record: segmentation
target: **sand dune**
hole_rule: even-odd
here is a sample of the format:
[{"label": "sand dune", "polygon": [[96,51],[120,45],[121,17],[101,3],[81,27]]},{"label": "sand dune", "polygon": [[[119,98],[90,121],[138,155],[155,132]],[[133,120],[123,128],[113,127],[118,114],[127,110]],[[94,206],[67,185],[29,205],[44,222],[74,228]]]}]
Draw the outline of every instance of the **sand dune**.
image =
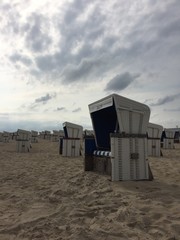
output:
[{"label": "sand dune", "polygon": [[83,167],[83,158],[64,158],[58,154],[58,142],[52,142],[40,139],[38,143],[34,143],[30,153],[16,153],[16,142],[12,141],[9,143],[0,143],[0,240],[18,240],[41,239],[46,240],[69,239],[89,239],[108,240],[131,239],[135,240],[144,239],[165,239],[169,240],[180,239],[180,144],[176,144],[174,150],[163,150],[163,157],[159,158],[149,158],[150,163],[154,176],[154,181],[123,182],[111,182],[109,176],[101,175],[91,172],[84,172]]}]

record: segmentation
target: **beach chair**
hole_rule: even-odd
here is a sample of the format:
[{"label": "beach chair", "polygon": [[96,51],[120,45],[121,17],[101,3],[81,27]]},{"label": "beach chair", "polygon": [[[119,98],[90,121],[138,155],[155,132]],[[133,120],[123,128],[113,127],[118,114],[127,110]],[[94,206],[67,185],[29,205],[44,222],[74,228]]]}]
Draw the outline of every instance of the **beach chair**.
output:
[{"label": "beach chair", "polygon": [[60,138],[59,133],[59,131],[55,130],[53,130],[53,132],[51,136],[51,141],[54,142],[59,142],[59,136]]},{"label": "beach chair", "polygon": [[173,130],[166,128],[164,129],[163,138],[163,149],[174,149],[174,136],[175,132]]},{"label": "beach chair", "polygon": [[[146,133],[150,115],[150,111],[149,107],[143,104],[121,96],[116,94],[112,94],[89,105],[89,110],[92,122],[92,124],[95,136],[95,145],[92,140],[90,146],[91,150],[87,147],[85,150],[84,160],[85,164],[85,171],[95,171],[104,174],[110,175],[112,181],[127,180],[152,180],[153,178],[151,170],[148,162],[147,153],[147,135]],[[90,154],[86,153],[90,151]],[[92,149],[94,145],[94,150]]]},{"label": "beach chair", "polygon": [[3,142],[5,143],[9,143],[10,139],[10,133],[6,131],[3,131]]},{"label": "beach chair", "polygon": [[60,137],[59,148],[59,154],[62,154],[62,156],[67,157],[76,157],[80,156],[81,152],[82,141],[83,131],[83,126],[68,122],[65,122],[63,123],[64,137]]},{"label": "beach chair", "polygon": [[148,139],[148,156],[151,156],[158,157],[162,156],[161,147],[161,142],[160,142],[163,129],[164,128],[160,125],[152,123],[148,123],[147,133]]},{"label": "beach chair", "polygon": [[33,130],[31,130],[31,143],[38,143],[38,132]]},{"label": "beach chair", "polygon": [[51,131],[45,130],[44,133],[44,139],[49,140],[51,140]]},{"label": "beach chair", "polygon": [[20,129],[18,129],[17,131],[17,135],[18,134],[16,139],[17,145],[17,152],[29,152],[31,147],[31,142],[30,144],[31,136],[31,132],[29,131],[24,130]]}]

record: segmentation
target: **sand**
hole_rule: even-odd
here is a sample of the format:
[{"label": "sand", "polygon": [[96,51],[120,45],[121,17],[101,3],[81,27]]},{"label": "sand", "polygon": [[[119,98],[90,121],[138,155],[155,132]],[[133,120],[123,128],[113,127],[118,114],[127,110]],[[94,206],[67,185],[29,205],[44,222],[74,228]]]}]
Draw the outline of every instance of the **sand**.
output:
[{"label": "sand", "polygon": [[83,165],[83,157],[75,158],[64,158],[58,154],[58,142],[52,142],[40,139],[38,143],[32,144],[32,148],[30,153],[17,153],[15,140],[8,143],[0,143],[0,240],[19,240],[40,239],[45,240],[68,239],[83,239],[112,240],[131,239],[136,240],[143,239],[166,239],[171,240],[180,239],[180,144],[176,144],[174,150],[163,150],[163,157],[159,158],[149,157],[150,165],[154,175],[154,181],[118,182],[111,182],[109,176],[101,175],[91,172],[84,172]]}]

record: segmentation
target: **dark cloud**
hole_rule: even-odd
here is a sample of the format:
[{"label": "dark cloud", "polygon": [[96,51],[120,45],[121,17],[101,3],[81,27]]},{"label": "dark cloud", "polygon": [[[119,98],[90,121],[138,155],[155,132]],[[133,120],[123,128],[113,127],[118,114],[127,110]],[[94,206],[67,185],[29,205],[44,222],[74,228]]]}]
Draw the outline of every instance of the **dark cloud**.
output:
[{"label": "dark cloud", "polygon": [[41,52],[49,47],[52,42],[52,40],[47,31],[49,26],[49,19],[42,15],[34,13],[34,14],[31,15],[28,20],[28,25],[27,22],[24,26],[26,31],[26,46],[35,52]]},{"label": "dark cloud", "polygon": [[[64,18],[59,25],[61,37],[60,46],[61,50],[53,54],[40,55],[35,58],[35,62],[40,72],[56,72],[59,76],[58,80],[62,79],[63,84],[82,81],[97,81],[98,76],[102,78],[103,74],[119,64],[123,60],[125,62],[133,56],[137,56],[138,51],[142,51],[142,44],[138,43],[128,48],[113,47],[119,42],[119,36],[113,36],[105,34],[105,30],[106,28],[104,24],[107,20],[107,18],[98,7],[94,9],[88,19],[82,22],[76,21],[78,17],[89,5],[89,1],[74,1],[66,10]],[[75,55],[71,53],[72,49],[79,43],[82,45]],[[72,16],[73,16],[74,21],[70,21]],[[74,15],[71,15],[72,11]],[[98,44],[100,40],[101,44]],[[94,46],[98,43],[96,47]]]},{"label": "dark cloud", "polygon": [[134,80],[140,76],[140,74],[132,75],[128,72],[124,72],[126,73],[123,73],[119,75],[117,75],[107,83],[105,90],[108,91],[117,91],[122,90],[129,86]]},{"label": "dark cloud", "polygon": [[[80,60],[81,64],[76,65],[76,68],[74,64],[70,67],[66,67],[65,76],[65,82],[70,82],[74,73],[75,76],[73,81],[79,81],[84,78],[93,80],[92,79],[90,74],[94,75],[94,79],[97,79],[98,74],[108,71],[121,63],[123,66],[127,66],[131,64],[136,64],[136,62],[141,61],[149,57],[148,53],[160,51],[165,51],[162,48],[162,44],[161,37],[159,31],[165,29],[166,25],[159,24],[157,19],[153,16],[157,14],[156,12],[152,13],[151,19],[148,15],[143,15],[127,34],[124,35],[124,39],[128,42],[128,46],[119,45],[119,38],[122,37],[118,35],[110,37],[104,34],[106,29],[102,22],[106,22],[107,18],[102,14],[98,8],[93,13],[91,19],[94,19],[94,16],[98,16],[98,22],[96,22],[96,18],[91,23],[91,20],[87,21],[86,23],[88,27],[81,28],[79,32],[77,26],[69,33],[71,44],[77,37],[73,35],[73,31],[75,28],[78,34],[77,39],[79,36],[83,37],[84,44],[75,57]],[[90,60],[95,62],[103,56],[103,66],[98,70],[99,66],[98,65],[96,71],[91,71],[92,68],[91,65],[86,72],[86,65],[84,67],[83,62],[87,62]],[[97,47],[93,47],[96,43],[100,36],[101,38],[101,44]],[[142,66],[149,63],[149,59],[146,61],[142,62]],[[92,36],[92,44],[90,47],[91,40],[87,36]],[[100,34],[94,35],[92,34],[97,31]],[[86,29],[90,29],[88,34],[86,34]],[[83,74],[81,79],[81,73],[87,72]],[[162,13],[160,14],[164,15],[167,13]],[[167,21],[165,18],[165,22]]]},{"label": "dark cloud", "polygon": [[158,106],[163,105],[167,103],[171,102],[179,98],[180,98],[180,93],[172,95],[169,96],[166,96],[163,98],[158,99],[157,102],[149,104],[151,105],[149,106]]},{"label": "dark cloud", "polygon": [[[37,111],[38,107],[46,104],[51,100],[55,98],[56,98],[56,93],[52,93],[52,94],[47,93],[46,95],[40,97],[35,99],[34,102],[30,103],[32,104],[27,105],[25,104],[21,106],[21,109],[26,109],[30,110]],[[48,109],[44,110],[47,111],[47,110]]]},{"label": "dark cloud", "polygon": [[[63,83],[66,83],[76,81],[81,81],[84,77],[88,78],[88,76],[92,69],[95,70],[93,63],[98,63],[102,53],[104,54],[104,50],[102,47],[94,49],[94,45],[99,38],[103,37],[104,29],[103,23],[103,19],[105,19],[105,15],[101,14],[99,7],[92,12],[90,17],[84,21],[77,21],[77,19],[89,6],[90,1],[73,1],[68,7],[65,11],[64,17],[61,21],[58,16],[54,17],[57,26],[57,30],[61,36],[59,44],[59,50],[52,54],[46,54],[40,55],[35,57],[35,62],[38,70],[43,73],[52,72],[52,70],[59,74],[59,76],[63,75]],[[33,38],[34,34],[31,34]]]},{"label": "dark cloud", "polygon": [[56,111],[62,111],[67,109],[64,107],[57,107]]},{"label": "dark cloud", "polygon": [[33,77],[40,79],[41,75],[41,72],[39,70],[32,68],[30,71],[30,75]]},{"label": "dark cloud", "polygon": [[[106,15],[102,14],[100,8],[95,9],[87,20],[79,23],[76,20],[80,12],[78,6],[78,1],[74,1],[73,6],[69,5],[69,7],[66,11],[64,19],[59,26],[60,32],[62,35],[61,44],[60,42],[61,51],[51,55],[38,56],[36,59],[36,63],[39,70],[46,72],[55,71],[59,73],[59,79],[61,78],[64,84],[81,81],[97,81],[97,78],[104,73],[109,71],[120,64],[127,65],[134,62],[135,58],[142,57],[143,54],[153,48],[157,42],[153,40],[144,41],[142,38],[135,36],[142,36],[144,31],[143,27],[135,28],[131,35],[127,34],[128,41],[130,40],[128,47],[120,47],[119,42],[119,35],[109,36],[104,34],[106,29],[103,23],[107,21]],[[82,46],[75,55],[71,54],[72,47],[75,47],[77,42],[82,42]],[[70,14],[73,10],[73,14],[74,21],[70,21]],[[83,2],[83,9],[88,8],[88,3]],[[94,47],[99,38],[101,40],[101,44]],[[138,27],[143,25],[138,22]],[[134,33],[135,37],[132,37]]]},{"label": "dark cloud", "polygon": [[46,95],[39,98],[35,99],[35,103],[41,103],[46,104],[50,99],[51,101],[51,99],[56,97],[56,94],[49,95],[51,94],[47,93]]},{"label": "dark cloud", "polygon": [[20,30],[19,23],[20,15],[18,11],[12,6],[14,5],[5,4],[0,7],[0,13],[2,17],[0,19],[1,19],[1,23],[0,27],[1,33],[8,34],[6,35],[10,36],[14,34],[18,34]]},{"label": "dark cloud", "polygon": [[151,98],[147,99],[145,99],[143,103],[146,104],[150,104],[148,103],[153,101],[153,99]]},{"label": "dark cloud", "polygon": [[47,54],[43,56],[39,56],[35,59],[38,69],[41,71],[49,72],[55,69],[58,70],[58,69],[61,65],[61,64],[63,57],[63,55],[61,59],[61,54],[57,52],[58,53],[52,54],[54,55],[50,54]]},{"label": "dark cloud", "polygon": [[64,16],[64,23],[69,24],[73,23],[79,15],[80,14],[85,10],[90,1],[88,0],[84,1],[86,0],[77,0],[73,1],[73,2],[69,4]]},{"label": "dark cloud", "polygon": [[29,58],[23,55],[16,53],[12,54],[9,58],[12,62],[16,63],[17,62],[21,62],[26,65],[28,66],[32,64],[32,60]]},{"label": "dark cloud", "polygon": [[27,33],[25,32],[29,32],[27,31],[30,30],[31,26],[30,23],[26,22],[28,23],[24,23],[21,27],[21,31],[23,35]]},{"label": "dark cloud", "polygon": [[124,63],[131,62],[136,58],[136,62],[140,61],[142,64],[142,66],[146,66],[151,71],[153,63],[156,66],[168,63],[166,61],[162,61],[162,58],[168,54],[168,60],[170,57],[171,49],[176,48],[180,39],[180,34],[179,25],[180,17],[179,19],[180,13],[178,6],[177,8],[178,1],[168,2],[161,8],[161,5],[157,3],[155,9],[151,10],[151,14],[147,13],[142,15],[132,28],[127,34],[124,39],[129,43],[129,47],[125,50],[124,55]]},{"label": "dark cloud", "polygon": [[83,60],[79,65],[75,66],[71,65],[67,67],[64,71],[62,75],[63,77],[63,83],[66,84],[73,82],[79,81],[83,81],[89,79],[90,77],[91,76],[96,75],[100,70],[101,65],[102,67],[103,61],[102,59],[83,59]]},{"label": "dark cloud", "polygon": [[104,29],[100,26],[94,29],[91,29],[93,30],[88,33],[87,34],[87,38],[90,40],[94,41],[94,39],[98,39],[98,38],[103,36],[105,29]]},{"label": "dark cloud", "polygon": [[[89,0],[76,0],[65,4],[62,9],[58,10],[54,15],[50,16],[39,13],[33,13],[23,22],[14,19],[9,24],[15,27],[25,39],[25,47],[30,50],[31,59],[28,59],[19,52],[19,56],[11,56],[11,61],[21,62],[26,65],[33,63],[29,68],[29,73],[38,79],[47,82],[49,78],[53,81],[60,81],[64,84],[71,84],[77,82],[88,82],[99,81],[106,75],[112,74],[113,69],[120,67],[123,71],[132,72],[138,71],[143,72],[142,68],[146,67],[147,71],[160,72],[166,65],[168,61],[162,61],[162,56],[165,60],[167,50],[172,53],[171,49],[176,54],[180,42],[175,40],[180,35],[178,25],[179,17],[177,5],[177,1],[163,3],[163,9],[158,2],[152,7],[150,3],[146,3],[149,11],[144,11],[139,15],[134,15],[129,12],[129,2],[124,1],[122,5],[114,4],[114,8],[107,9],[103,7],[100,1],[93,2]],[[113,88],[117,86],[119,90],[124,89],[133,81],[133,77],[128,79],[119,81],[117,79],[122,76],[117,76],[107,84],[106,90]],[[50,50],[54,45],[54,36],[51,35],[52,27],[55,32],[58,44],[53,52]],[[81,17],[91,7],[88,17]],[[114,15],[110,14],[113,9]],[[173,41],[167,42],[168,41],[174,39]]]},{"label": "dark cloud", "polygon": [[174,35],[180,36],[180,29],[179,24],[180,20],[179,19],[174,21],[170,23],[169,23],[162,29],[161,30],[159,33],[160,36],[162,37],[171,38],[176,36]]},{"label": "dark cloud", "polygon": [[80,112],[81,110],[81,108],[79,107],[75,109],[71,112]]}]

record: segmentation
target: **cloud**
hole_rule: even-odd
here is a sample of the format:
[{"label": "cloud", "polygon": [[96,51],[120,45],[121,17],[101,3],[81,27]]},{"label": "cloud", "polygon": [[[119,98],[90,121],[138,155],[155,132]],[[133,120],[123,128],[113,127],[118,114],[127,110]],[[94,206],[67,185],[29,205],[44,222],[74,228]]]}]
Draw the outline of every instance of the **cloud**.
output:
[{"label": "cloud", "polygon": [[[0,28],[2,32],[2,33],[10,35],[18,34],[20,29],[19,30],[19,25],[18,21],[20,17],[20,15],[18,11],[14,8],[14,4],[2,4],[0,7],[0,12],[2,12],[0,19],[1,19],[1,23]],[[5,17],[9,16],[8,17],[8,18]]]},{"label": "cloud", "polygon": [[52,40],[48,33],[49,26],[50,24],[49,19],[42,15],[40,14],[34,13],[27,19],[28,21],[28,26],[26,23],[24,30],[26,30],[26,37],[25,39],[27,48],[29,48],[34,52],[41,52],[44,50],[45,50],[52,44]]},{"label": "cloud", "polygon": [[[102,7],[99,1],[92,3],[92,1],[75,0],[63,6],[63,12],[57,8],[57,12],[53,16],[33,12],[27,17],[25,22],[21,25],[21,29],[25,42],[25,47],[32,52],[31,61],[36,64],[29,69],[29,74],[39,73],[34,75],[39,80],[39,75],[46,82],[45,74],[50,73],[52,81],[60,81],[64,84],[70,84],[75,82],[94,81],[101,79],[103,74],[107,72],[111,72],[113,68],[120,66],[127,67],[123,71],[131,72],[129,68],[130,64],[136,65],[136,62],[142,61],[142,67],[144,63],[144,58],[148,59],[147,64],[150,64],[148,53],[162,45],[163,31],[168,31],[167,21],[164,17],[168,12],[168,7],[164,12],[160,10],[158,3],[153,10],[152,6],[147,4],[148,10],[139,15],[134,16],[130,11],[128,19],[123,9],[129,11],[129,3],[123,2],[122,7],[111,4],[108,12],[106,6]],[[53,29],[56,33],[57,47],[54,51],[50,51],[50,48],[54,47],[55,41],[55,37],[51,34]],[[160,24],[157,15],[161,15],[164,20],[164,24]],[[169,24],[177,28],[177,21],[173,20]],[[128,81],[119,87],[127,87]],[[109,13],[113,8],[114,14],[112,17]],[[21,62],[27,64],[26,60],[22,60],[22,55]],[[59,77],[53,78],[54,72]],[[121,9],[121,15],[117,14]],[[132,24],[125,24],[130,21]],[[174,11],[173,6],[171,11]]]},{"label": "cloud", "polygon": [[64,107],[57,107],[56,111],[62,111],[67,109]]},{"label": "cloud", "polygon": [[28,66],[32,64],[32,63],[31,59],[23,55],[16,53],[15,53],[11,55],[10,58],[11,61],[16,63],[17,62],[21,62],[26,65]]},{"label": "cloud", "polygon": [[80,112],[81,110],[81,108],[79,107],[75,109],[71,112]]},{"label": "cloud", "polygon": [[9,4],[7,2],[6,4],[2,4],[1,7],[3,10],[8,11],[13,7]]},{"label": "cloud", "polygon": [[[100,78],[102,74],[121,64],[126,65],[134,61],[135,58],[142,57],[143,54],[146,53],[159,42],[154,40],[155,39],[142,38],[144,25],[138,23],[143,19],[136,20],[137,24],[133,24],[131,31],[125,31],[127,34],[115,34],[107,32],[107,28],[105,23],[107,23],[107,16],[103,13],[102,9],[98,7],[93,10],[88,18],[83,21],[79,21],[77,20],[81,13],[78,4],[81,6],[82,0],[79,4],[77,0],[70,4],[69,4],[64,17],[58,25],[61,36],[60,43],[60,50],[55,53],[51,54],[40,55],[35,58],[35,61],[38,69],[42,72],[56,71],[59,75],[58,82],[62,78],[62,83],[66,84],[83,81],[96,81]],[[89,4],[84,2],[82,7],[84,12],[89,6]],[[123,44],[123,41],[128,39],[128,44]],[[72,49],[76,49],[76,53],[72,54]],[[71,15],[73,11],[73,20],[72,22]],[[121,39],[122,44],[118,44],[120,39]],[[117,28],[117,32],[121,30]],[[135,34],[135,38],[131,37]]]},{"label": "cloud", "polygon": [[73,23],[76,19],[85,9],[87,5],[91,1],[85,0],[87,1],[81,0],[76,0],[69,4],[69,5],[65,14],[64,19],[64,23],[68,24],[66,25]]},{"label": "cloud", "polygon": [[[28,105],[23,104],[21,107],[21,109],[26,109],[35,111],[33,110],[37,110],[37,107],[41,106],[39,105],[44,105],[48,103],[48,102],[54,98],[56,98],[56,93],[51,93],[53,94],[48,93],[45,95],[35,99],[34,102],[33,102]],[[48,111],[48,109],[45,109],[45,111]]]},{"label": "cloud", "polygon": [[108,82],[106,86],[105,91],[119,91],[124,89],[128,87],[134,80],[140,76],[140,74],[132,75],[128,72],[124,72],[126,73],[123,73],[119,75],[117,75]]},{"label": "cloud", "polygon": [[180,112],[180,107],[176,108],[168,109],[164,109],[164,111],[173,112]]},{"label": "cloud", "polygon": [[157,100],[157,102],[151,103],[150,106],[158,106],[163,105],[167,103],[171,102],[179,98],[180,98],[180,93],[176,94],[170,96],[166,96]]},{"label": "cloud", "polygon": [[[54,21],[57,28],[55,30],[59,36],[58,48],[52,53],[48,52],[45,54],[40,54],[35,56],[35,63],[37,68],[42,74],[48,72],[52,73],[52,71],[56,73],[59,77],[58,82],[61,77],[63,84],[68,84],[74,82],[82,81],[90,79],[92,75],[99,75],[102,69],[99,67],[104,65],[104,61],[102,61],[102,56],[103,58],[105,48],[100,43],[100,46],[94,47],[94,44],[98,45],[98,42],[102,40],[104,32],[103,20],[106,18],[104,14],[102,14],[100,8],[92,8],[92,11],[90,13],[86,13],[92,4],[92,1],[74,1],[70,4],[67,4],[66,8],[64,12],[64,17],[60,14],[54,16]],[[85,15],[84,20],[78,20],[81,15]],[[89,14],[89,17],[85,16]]]},{"label": "cloud", "polygon": [[145,104],[150,104],[148,103],[153,101],[153,99],[151,98],[147,99],[146,99],[142,102]]},{"label": "cloud", "polygon": [[56,94],[49,95],[51,94],[47,93],[46,95],[39,98],[35,99],[35,103],[41,103],[45,104],[50,100],[55,97],[56,97]]},{"label": "cloud", "polygon": [[97,67],[101,67],[103,63],[103,60],[101,59],[83,59],[81,63],[79,65],[75,66],[72,65],[67,67],[62,74],[63,78],[63,83],[66,84],[71,83],[77,81],[87,81],[90,77],[91,76],[95,75],[99,72],[99,68]]},{"label": "cloud", "polygon": [[55,54],[46,54],[42,56],[41,55],[35,58],[35,61],[37,66],[40,71],[46,72],[50,72],[54,70],[58,70],[62,63],[63,63],[62,61],[63,57],[60,52],[56,52]]},{"label": "cloud", "polygon": [[160,36],[162,37],[166,37],[170,38],[171,36],[171,38],[175,36],[175,35],[179,36],[180,35],[179,20],[178,18],[177,20],[174,20],[173,22],[166,24],[168,25],[164,27],[159,33]]}]

